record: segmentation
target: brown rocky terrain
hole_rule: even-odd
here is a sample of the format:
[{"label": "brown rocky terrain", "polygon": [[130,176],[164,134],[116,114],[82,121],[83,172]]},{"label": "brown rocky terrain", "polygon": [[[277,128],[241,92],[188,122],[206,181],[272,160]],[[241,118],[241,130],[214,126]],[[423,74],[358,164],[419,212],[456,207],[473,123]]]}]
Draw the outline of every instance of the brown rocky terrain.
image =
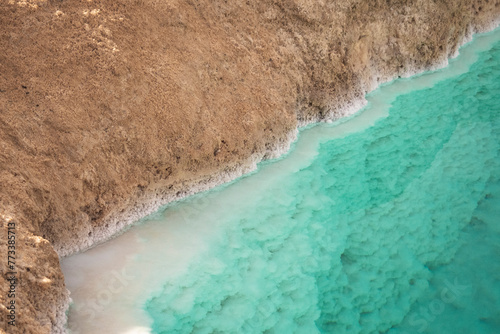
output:
[{"label": "brown rocky terrain", "polygon": [[[105,240],[128,224],[166,202],[232,179],[253,168],[258,161],[276,156],[288,148],[298,126],[308,122],[341,117],[356,102],[379,83],[443,63],[472,32],[489,29],[500,14],[500,0],[288,0],[233,1],[213,0],[91,0],[69,1],[47,0],[0,0],[0,211],[1,229],[0,332],[39,333],[62,332],[68,297],[58,258],[84,249]],[[8,304],[7,229],[7,221],[16,222],[16,264],[18,283],[16,289],[16,328],[7,325]]]}]

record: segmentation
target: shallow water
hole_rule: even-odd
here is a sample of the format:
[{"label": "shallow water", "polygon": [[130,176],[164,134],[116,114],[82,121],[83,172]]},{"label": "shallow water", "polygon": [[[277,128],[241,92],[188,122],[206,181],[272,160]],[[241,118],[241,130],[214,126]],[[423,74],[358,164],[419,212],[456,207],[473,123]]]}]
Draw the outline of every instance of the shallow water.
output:
[{"label": "shallow water", "polygon": [[73,333],[385,333],[500,333],[500,108],[500,32],[477,36],[446,69],[386,85],[368,96],[368,105],[360,115],[340,124],[322,125],[303,131],[290,154],[282,160],[260,165],[259,171],[230,184],[170,205],[144,220],[116,239],[83,253],[64,259],[62,265],[74,303],[69,312],[69,326]]}]

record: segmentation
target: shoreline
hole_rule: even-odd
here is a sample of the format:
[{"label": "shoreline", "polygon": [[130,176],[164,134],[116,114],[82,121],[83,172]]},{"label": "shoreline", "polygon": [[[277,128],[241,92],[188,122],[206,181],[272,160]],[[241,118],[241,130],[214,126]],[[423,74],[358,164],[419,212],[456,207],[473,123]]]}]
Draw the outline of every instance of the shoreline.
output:
[{"label": "shoreline", "polygon": [[[398,78],[397,74],[384,81],[372,82],[365,94],[334,110],[329,110],[324,117],[299,121],[296,128],[287,134],[286,140],[275,143],[274,147],[263,152],[256,152],[243,163],[238,163],[229,168],[215,173],[206,177],[202,177],[183,186],[179,194],[167,191],[157,194],[148,194],[142,199],[133,204],[122,213],[112,216],[105,220],[103,225],[93,230],[93,236],[74,245],[56,250],[60,258],[83,252],[104,242],[126,231],[126,227],[130,226],[139,220],[153,213],[169,203],[181,200],[189,196],[209,190],[216,187],[233,181],[240,177],[257,170],[257,165],[263,161],[277,159],[288,153],[293,143],[297,140],[297,136],[301,128],[311,125],[323,123],[330,123],[353,115],[367,105],[366,95],[382,85]],[[407,71],[400,78],[408,78],[425,72],[439,70],[449,65],[449,60],[456,58],[459,54],[459,49],[471,41],[475,35],[492,31],[500,26],[500,17],[483,29],[477,30],[469,25],[467,33],[452,55],[438,60],[432,65],[427,68],[414,68]],[[112,228],[105,228],[106,224],[116,227]]]},{"label": "shoreline", "polygon": [[[56,251],[60,258],[83,252],[109,240],[123,233],[131,226],[139,220],[157,211],[168,204],[233,181],[256,170],[259,163],[265,160],[277,159],[288,153],[293,142],[297,140],[299,129],[312,124],[324,122],[329,122],[352,116],[367,104],[366,94],[376,89],[381,85],[399,78],[397,73],[392,76],[379,81],[373,80],[369,83],[365,83],[366,89],[364,94],[356,94],[356,99],[349,101],[342,106],[335,109],[331,109],[322,117],[298,121],[296,128],[287,134],[285,140],[279,141],[269,148],[262,152],[257,152],[241,163],[237,163],[232,166],[208,176],[202,177],[182,185],[181,191],[158,190],[148,193],[141,197],[136,197],[125,211],[111,215],[103,221],[102,225],[92,230],[93,234],[84,240],[78,240],[70,244],[66,244]],[[437,59],[432,65],[412,68],[407,70],[401,77],[407,78],[424,72],[437,70],[448,66],[450,60],[458,56],[460,48],[471,41],[475,35],[492,31],[499,26],[500,19],[495,19],[486,26],[479,28],[468,25],[466,33],[454,52],[449,52],[450,45],[447,46],[447,51],[443,58]],[[67,311],[72,298],[69,298],[57,311],[57,323],[53,328],[54,333],[66,333]],[[374,74],[371,79],[376,79]]]}]

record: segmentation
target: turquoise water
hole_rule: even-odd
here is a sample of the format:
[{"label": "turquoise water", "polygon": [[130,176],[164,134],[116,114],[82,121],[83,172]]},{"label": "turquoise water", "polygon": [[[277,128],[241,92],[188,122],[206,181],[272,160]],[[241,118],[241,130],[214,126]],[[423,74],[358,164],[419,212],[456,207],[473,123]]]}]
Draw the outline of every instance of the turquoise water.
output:
[{"label": "turquoise water", "polygon": [[[500,176],[500,44],[496,44],[467,74],[440,83],[431,88],[401,96],[395,101],[388,117],[365,131],[323,144],[313,164],[270,189],[243,211],[225,219],[232,220],[224,234],[177,285],[167,284],[159,295],[152,298],[146,307],[154,320],[154,332],[210,333],[214,331],[256,333],[326,332],[330,333],[383,332],[398,324],[414,312],[407,325],[394,328],[393,332],[425,330],[436,333],[443,331],[443,319],[452,333],[500,333],[500,213],[500,190],[487,184],[497,183]],[[467,286],[448,306],[442,301],[435,307],[430,301],[448,281],[454,284],[458,278],[457,289]],[[429,309],[427,319],[418,312],[421,307]],[[466,296],[474,287],[476,298]],[[453,262],[470,263],[465,268]],[[487,240],[490,247],[478,247]],[[482,253],[473,255],[477,247]],[[482,271],[475,270],[479,263]]]},{"label": "turquoise water", "polygon": [[[73,310],[101,313],[108,309],[107,322],[124,304],[136,306],[139,320],[117,321],[111,332],[142,333],[500,333],[500,35],[498,29],[467,73],[441,71],[435,77],[399,80],[395,87],[410,87],[419,80],[427,82],[396,97],[390,104],[389,115],[357,131],[348,131],[343,135],[317,141],[315,150],[300,165],[301,141],[309,141],[303,133],[291,157],[261,166],[259,172],[234,183],[171,205],[121,236],[121,251],[112,244],[68,259],[63,265],[69,288],[77,296]],[[71,276],[88,270],[95,262],[104,263],[99,269],[108,266],[106,258],[115,258],[121,253],[121,268],[126,268],[136,285],[127,283],[119,293],[108,293],[110,302],[97,299],[103,309],[91,307],[84,294],[104,295],[102,284],[92,292]],[[82,322],[74,320],[73,332],[88,332]],[[383,93],[374,92],[372,102]]]}]

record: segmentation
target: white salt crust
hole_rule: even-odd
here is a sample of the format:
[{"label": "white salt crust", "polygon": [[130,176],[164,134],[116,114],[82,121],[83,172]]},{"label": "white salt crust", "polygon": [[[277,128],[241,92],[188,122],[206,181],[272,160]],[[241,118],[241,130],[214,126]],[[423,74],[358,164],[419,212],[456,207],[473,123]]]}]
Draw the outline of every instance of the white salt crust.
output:
[{"label": "white salt crust", "polygon": [[[166,191],[162,193],[149,194],[123,212],[109,218],[98,227],[94,229],[89,237],[76,240],[72,243],[56,249],[56,251],[60,257],[65,257],[88,249],[106,241],[120,234],[127,227],[141,219],[155,212],[164,205],[210,189],[222,184],[230,182],[257,169],[257,164],[263,160],[278,158],[288,152],[293,142],[297,139],[298,129],[313,123],[324,122],[329,122],[353,115],[368,103],[363,93],[358,93],[356,98],[346,102],[340,107],[330,110],[322,117],[304,120],[298,122],[297,128],[288,133],[284,139],[280,139],[271,149],[254,154],[245,162],[226,169],[206,178],[198,180],[186,185],[181,192]],[[456,58],[459,54],[459,48],[472,40],[474,34],[491,31],[498,27],[500,22],[499,18],[480,28],[469,26],[461,42],[457,45],[455,50],[447,52],[449,59],[445,53],[442,58],[436,60],[434,64],[428,67],[413,67],[408,69],[402,74],[395,74],[380,81],[375,80],[378,73],[373,75],[373,81],[365,84],[365,92],[371,92],[384,83],[392,81],[399,76],[407,78],[423,72],[436,70],[446,67],[451,59]],[[62,301],[57,310],[55,322],[52,328],[52,333],[66,333],[67,311],[71,302],[71,298]]]}]

